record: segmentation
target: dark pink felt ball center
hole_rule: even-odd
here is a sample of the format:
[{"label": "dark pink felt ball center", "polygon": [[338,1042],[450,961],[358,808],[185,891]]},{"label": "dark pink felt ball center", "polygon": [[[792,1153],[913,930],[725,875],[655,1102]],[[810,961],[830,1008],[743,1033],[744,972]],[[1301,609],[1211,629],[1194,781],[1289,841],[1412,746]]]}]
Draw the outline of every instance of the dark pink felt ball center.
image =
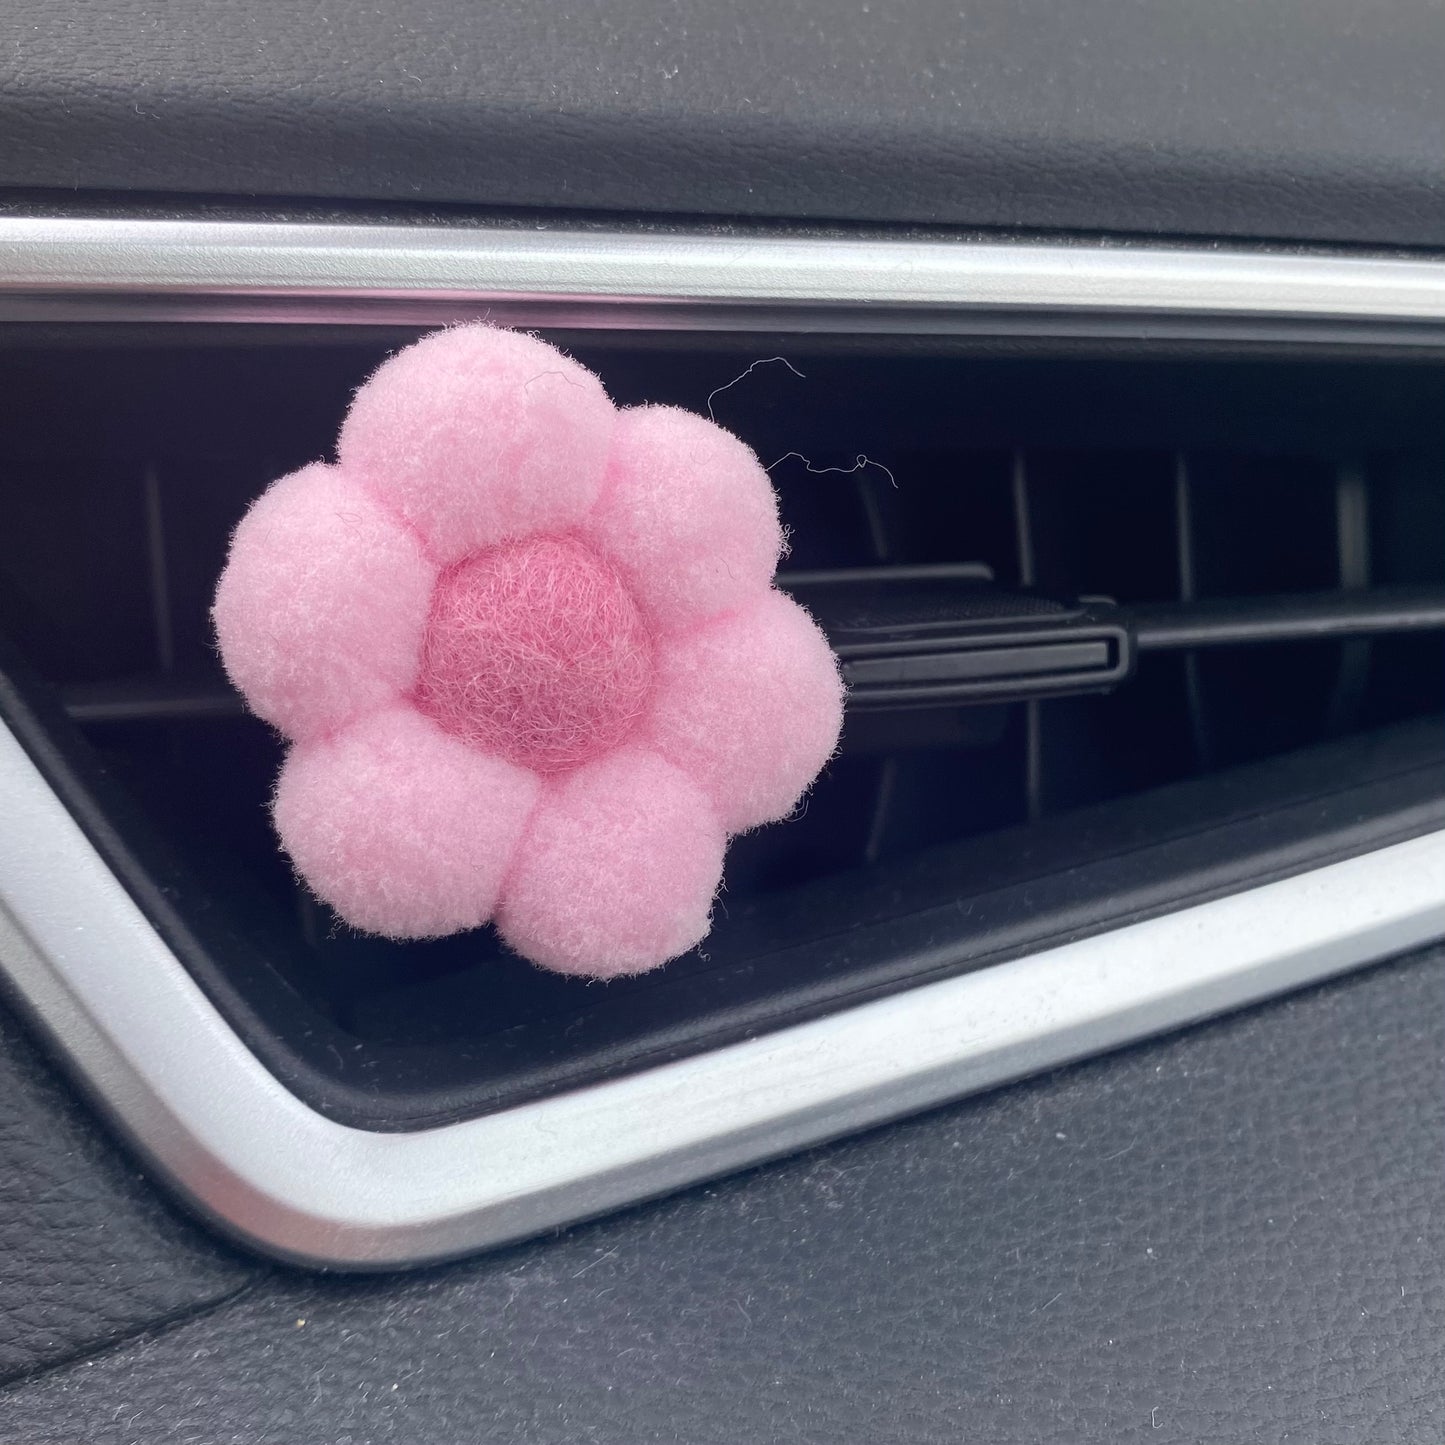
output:
[{"label": "dark pink felt ball center", "polygon": [[545,773],[575,766],[619,744],[631,732],[646,707],[653,677],[653,644],[632,595],[614,569],[583,541],[567,536],[509,542],[475,554],[447,569],[436,584],[423,643],[416,704],[450,733],[479,748]]}]

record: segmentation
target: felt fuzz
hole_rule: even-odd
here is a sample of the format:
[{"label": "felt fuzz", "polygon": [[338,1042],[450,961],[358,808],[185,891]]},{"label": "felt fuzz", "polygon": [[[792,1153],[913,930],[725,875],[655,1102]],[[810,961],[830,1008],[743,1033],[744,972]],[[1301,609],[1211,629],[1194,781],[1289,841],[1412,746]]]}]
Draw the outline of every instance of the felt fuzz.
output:
[{"label": "felt fuzz", "polygon": [[772,487],[752,451],[711,422],[669,407],[616,411],[595,376],[537,338],[480,325],[437,332],[389,359],[359,391],[341,431],[338,465],[314,464],[273,484],[238,525],[217,594],[214,621],[226,670],[254,709],[292,741],[272,806],[277,831],[301,878],[352,926],[396,938],[440,936],[495,920],[512,948],[550,970],[601,978],[645,971],[692,947],[706,934],[728,835],[787,815],[836,747],[844,698],[833,654],[805,611],[770,586],[783,541]]},{"label": "felt fuzz", "polygon": [[632,731],[647,702],[652,676],[652,643],[631,594],[606,562],[578,539],[543,537],[505,544],[481,552],[445,571],[435,587],[423,642],[417,704],[450,733],[475,746],[545,772],[576,765],[620,743]]}]

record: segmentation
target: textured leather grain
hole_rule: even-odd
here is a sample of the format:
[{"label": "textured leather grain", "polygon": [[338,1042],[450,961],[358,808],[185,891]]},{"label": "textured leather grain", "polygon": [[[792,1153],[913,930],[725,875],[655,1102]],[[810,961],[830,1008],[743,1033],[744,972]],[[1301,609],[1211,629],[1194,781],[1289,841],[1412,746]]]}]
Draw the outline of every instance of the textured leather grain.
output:
[{"label": "textured leather grain", "polygon": [[1445,244],[1445,19],[1436,0],[977,0],[384,0],[298,5],[289,0],[4,0],[0,74],[0,186],[352,198],[513,206]]},{"label": "textured leather grain", "polygon": [[127,1163],[22,1036],[12,1017],[0,1010],[0,1382],[95,1350],[126,1334],[212,1306],[241,1288],[259,1269],[213,1241],[160,1201],[149,1181]]},{"label": "textured leather grain", "polygon": [[1445,956],[1440,950],[1203,1029],[1060,1073],[477,1262],[387,1282],[276,1276],[235,1303],[160,1336],[35,1380],[0,1397],[0,1440],[117,1442],[556,1442],[1043,1442],[1439,1442],[1445,1431]]}]

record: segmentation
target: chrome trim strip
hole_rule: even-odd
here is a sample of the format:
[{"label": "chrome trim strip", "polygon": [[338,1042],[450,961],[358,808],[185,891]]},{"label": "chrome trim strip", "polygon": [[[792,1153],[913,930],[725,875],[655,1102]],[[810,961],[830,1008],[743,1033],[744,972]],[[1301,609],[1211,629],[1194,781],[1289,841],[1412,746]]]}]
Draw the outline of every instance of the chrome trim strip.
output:
[{"label": "chrome trim strip", "polygon": [[1017,244],[933,238],[864,238],[541,227],[13,217],[0,217],[0,320],[349,322],[423,324],[484,314],[509,323],[611,328],[884,332],[1272,337],[1331,326],[1348,338],[1440,343],[1445,334],[1445,266],[1436,260],[1120,244]]},{"label": "chrome trim strip", "polygon": [[156,934],[7,729],[0,728],[0,789],[7,821],[0,833],[0,961],[27,1009],[159,1171],[229,1232],[273,1255],[311,1264],[354,1269],[417,1264],[512,1240],[1317,981],[1445,935],[1445,831],[1106,934],[886,998],[737,1045],[464,1123],[407,1134],[367,1133],[323,1119],[283,1088],[243,1045]]}]

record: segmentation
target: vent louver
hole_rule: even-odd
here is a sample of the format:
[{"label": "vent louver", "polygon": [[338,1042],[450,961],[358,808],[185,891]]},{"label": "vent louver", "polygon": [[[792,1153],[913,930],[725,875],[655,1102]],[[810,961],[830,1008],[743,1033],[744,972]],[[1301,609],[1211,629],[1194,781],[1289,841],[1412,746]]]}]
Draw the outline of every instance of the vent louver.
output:
[{"label": "vent louver", "polygon": [[315,1107],[341,1121],[391,1129],[465,1116],[661,1060],[1440,825],[1445,815],[1445,642],[1381,622],[1382,635],[1194,649],[1189,618],[1285,618],[1302,593],[1327,610],[1370,587],[1438,601],[1445,573],[1445,369],[1429,364],[1029,359],[796,347],[799,374],[767,368],[718,393],[756,354],[745,343],[572,340],[620,399],[706,405],[771,461],[793,547],[784,579],[813,606],[832,588],[989,580],[1005,595],[1106,600],[1173,641],[1167,653],[1140,644],[1128,682],[1080,695],[852,710],[841,752],[797,819],[734,844],[714,938],[660,975],[598,987],[542,974],[505,955],[487,933],[407,947],[351,936],[297,890],[271,836],[264,807],[279,745],[225,690],[211,648],[206,611],[229,529],[267,480],[324,452],[349,392],[397,337],[314,332],[302,342],[95,345],[6,353],[0,379],[11,399],[0,488],[0,635],[16,654],[3,700],[15,727],[187,965],[270,1067]]}]

